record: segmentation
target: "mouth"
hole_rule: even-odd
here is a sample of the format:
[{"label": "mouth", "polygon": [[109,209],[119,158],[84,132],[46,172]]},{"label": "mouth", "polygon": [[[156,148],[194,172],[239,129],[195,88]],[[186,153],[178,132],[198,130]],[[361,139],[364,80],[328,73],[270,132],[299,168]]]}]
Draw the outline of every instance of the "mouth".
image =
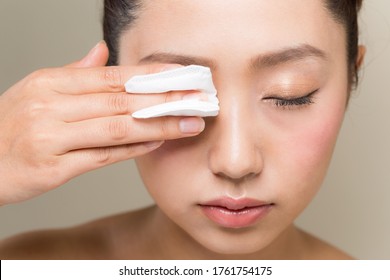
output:
[{"label": "mouth", "polygon": [[215,223],[223,227],[236,229],[248,227],[254,224],[266,216],[273,207],[274,203],[265,202],[248,198],[236,200],[228,197],[225,197],[218,199],[204,203],[198,205],[201,209],[205,216]]}]

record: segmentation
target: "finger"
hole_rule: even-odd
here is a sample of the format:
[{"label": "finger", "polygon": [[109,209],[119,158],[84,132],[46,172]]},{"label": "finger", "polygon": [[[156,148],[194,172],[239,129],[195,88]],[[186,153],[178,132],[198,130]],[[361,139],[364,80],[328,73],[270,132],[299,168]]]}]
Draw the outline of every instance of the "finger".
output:
[{"label": "finger", "polygon": [[45,69],[38,70],[27,77],[34,80],[34,85],[38,84],[46,88],[50,88],[58,93],[75,95],[95,93],[125,92],[125,82],[131,77],[135,75],[145,75],[159,72],[179,66],[166,64],[149,64],[151,65],[129,66],[114,66],[106,67],[84,68],[67,68]]},{"label": "finger", "polygon": [[[56,154],[64,154],[69,151],[88,148],[113,146],[138,143],[143,142],[167,140],[193,136],[197,135],[204,130],[205,124],[203,118],[193,117],[166,117],[144,120],[140,120],[134,119],[130,116],[115,116],[65,124],[62,131],[58,135],[57,146],[59,150]],[[66,135],[66,137],[61,137],[61,135]]]},{"label": "finger", "polygon": [[69,64],[64,67],[73,68],[78,68],[97,67],[106,65],[107,61],[108,61],[109,51],[105,41],[101,41],[93,48],[92,48],[86,56],[80,60],[70,64]]},{"label": "finger", "polygon": [[62,175],[68,178],[72,178],[87,172],[107,165],[141,156],[150,152],[160,147],[165,141],[158,141],[156,142],[149,142],[118,146],[87,149],[72,151],[62,156],[62,164],[67,167],[62,169],[65,174]]},{"label": "finger", "polygon": [[129,115],[140,109],[159,104],[190,98],[194,98],[203,99],[207,98],[206,94],[194,91],[176,91],[162,94],[144,95],[140,95],[124,93],[107,93],[70,96],[71,95],[63,95],[55,110],[63,121],[68,122],[73,122],[96,118],[119,115]]}]

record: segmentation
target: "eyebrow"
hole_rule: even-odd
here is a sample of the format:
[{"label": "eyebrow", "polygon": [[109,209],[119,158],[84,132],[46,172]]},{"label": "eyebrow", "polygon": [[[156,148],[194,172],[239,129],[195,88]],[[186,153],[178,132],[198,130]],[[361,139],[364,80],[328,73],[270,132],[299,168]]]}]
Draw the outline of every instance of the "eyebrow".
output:
[{"label": "eyebrow", "polygon": [[[276,51],[265,53],[251,59],[250,65],[252,69],[257,70],[264,68],[274,67],[279,65],[302,60],[310,58],[314,58],[326,61],[328,58],[327,54],[322,50],[311,45],[304,44],[294,47],[286,48]],[[167,63],[180,64],[184,66],[191,65],[200,65],[208,67],[214,71],[217,67],[217,63],[213,60],[208,58],[196,56],[175,54],[176,53],[162,52],[156,52],[141,59],[140,63],[144,64],[151,63]]]},{"label": "eyebrow", "polygon": [[217,69],[216,63],[215,61],[207,58],[195,56],[180,55],[178,54],[163,52],[157,52],[145,57],[140,60],[140,63],[144,64],[145,63],[166,63],[179,64],[184,66],[193,65],[199,65],[208,67],[213,70]]},{"label": "eyebrow", "polygon": [[252,59],[251,64],[252,68],[258,69],[264,67],[273,67],[285,63],[298,61],[310,58],[315,58],[326,61],[328,57],[324,51],[311,45],[305,44],[297,47],[287,48],[276,52],[272,52],[264,54]]}]

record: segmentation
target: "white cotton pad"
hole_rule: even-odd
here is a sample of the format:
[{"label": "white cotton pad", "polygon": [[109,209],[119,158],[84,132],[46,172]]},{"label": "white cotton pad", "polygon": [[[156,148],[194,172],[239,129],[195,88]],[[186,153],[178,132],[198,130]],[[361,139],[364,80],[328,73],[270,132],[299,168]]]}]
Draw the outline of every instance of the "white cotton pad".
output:
[{"label": "white cotton pad", "polygon": [[207,117],[214,116],[218,115],[219,109],[219,105],[208,102],[197,100],[184,100],[182,101],[177,101],[166,103],[161,104],[150,107],[145,108],[135,112],[131,115],[135,118],[148,118],[166,116],[194,116]]},{"label": "white cotton pad", "polygon": [[182,67],[158,73],[146,75],[135,76],[125,83],[126,92],[130,93],[145,94],[154,94],[172,91],[176,91],[195,90],[203,92],[207,95],[207,101],[197,100],[198,99],[183,100],[160,104],[142,109],[132,114],[133,118],[148,118],[166,116],[196,116],[205,117],[218,115],[219,109],[219,102],[216,96],[217,92],[214,86],[210,69],[206,67],[194,65]]}]

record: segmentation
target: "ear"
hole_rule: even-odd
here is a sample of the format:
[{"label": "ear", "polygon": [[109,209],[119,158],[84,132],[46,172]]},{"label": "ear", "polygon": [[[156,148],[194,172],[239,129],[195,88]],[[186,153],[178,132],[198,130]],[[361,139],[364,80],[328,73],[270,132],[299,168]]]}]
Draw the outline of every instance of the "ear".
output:
[{"label": "ear", "polygon": [[364,60],[367,50],[365,46],[363,45],[359,45],[358,49],[358,53],[356,61],[356,65],[357,69],[360,69],[363,64]]}]

